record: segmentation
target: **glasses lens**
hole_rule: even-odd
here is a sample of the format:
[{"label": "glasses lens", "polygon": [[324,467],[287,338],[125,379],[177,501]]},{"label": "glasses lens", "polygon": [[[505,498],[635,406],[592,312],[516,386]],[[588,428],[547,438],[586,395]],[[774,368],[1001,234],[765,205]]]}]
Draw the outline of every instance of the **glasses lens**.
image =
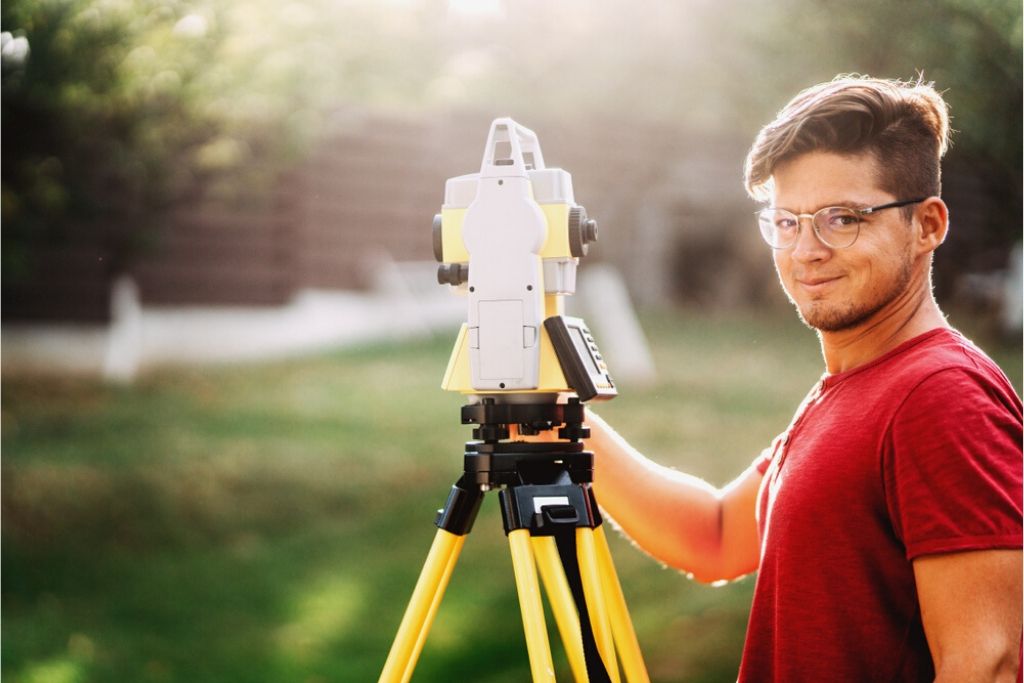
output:
[{"label": "glasses lens", "polygon": [[758,212],[758,221],[761,234],[769,246],[778,249],[789,247],[795,241],[799,228],[798,217],[791,212],[781,209],[766,208]]},{"label": "glasses lens", "polygon": [[856,241],[859,233],[860,217],[853,209],[842,207],[829,207],[820,210],[814,216],[814,222],[820,237],[826,244],[834,248],[842,248],[850,246]]}]

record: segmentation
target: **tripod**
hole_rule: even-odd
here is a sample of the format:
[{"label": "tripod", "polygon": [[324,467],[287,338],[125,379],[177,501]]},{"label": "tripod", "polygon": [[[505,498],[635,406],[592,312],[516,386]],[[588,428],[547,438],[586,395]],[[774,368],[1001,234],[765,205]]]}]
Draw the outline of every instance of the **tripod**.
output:
[{"label": "tripod", "polygon": [[[584,423],[584,406],[575,398],[568,403],[498,403],[487,397],[479,403],[462,406],[462,423],[480,425],[473,430],[474,441],[467,442],[463,475],[457,480],[435,522],[438,530],[382,672],[380,683],[406,682],[411,676],[464,542],[470,532],[486,492],[498,486],[504,530],[508,536],[533,681],[554,681],[554,670],[541,598],[538,568],[575,680],[620,682],[619,659],[628,682],[649,680],[615,570],[592,489],[593,454],[584,450],[580,440],[590,435]],[[507,441],[513,425],[526,434],[559,426],[559,441],[543,442]]]}]

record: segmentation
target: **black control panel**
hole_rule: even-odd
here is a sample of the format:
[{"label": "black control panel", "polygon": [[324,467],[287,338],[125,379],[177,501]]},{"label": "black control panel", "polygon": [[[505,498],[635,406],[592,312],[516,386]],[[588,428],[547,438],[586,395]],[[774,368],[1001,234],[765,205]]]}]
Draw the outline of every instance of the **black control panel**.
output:
[{"label": "black control panel", "polygon": [[582,319],[565,316],[554,316],[545,320],[544,325],[552,342],[561,367],[570,386],[578,395],[581,401],[598,400],[607,400],[617,395],[617,390],[594,338]]}]

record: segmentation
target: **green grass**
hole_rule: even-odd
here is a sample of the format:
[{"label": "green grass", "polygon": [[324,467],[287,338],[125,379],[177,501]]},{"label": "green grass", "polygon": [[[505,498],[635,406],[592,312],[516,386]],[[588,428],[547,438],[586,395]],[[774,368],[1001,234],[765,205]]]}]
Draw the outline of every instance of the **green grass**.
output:
[{"label": "green grass", "polygon": [[[462,443],[471,436],[458,422],[459,398],[437,389],[452,340],[439,339],[354,350],[289,362],[154,373],[127,389],[53,376],[3,378],[2,673],[6,680],[51,683],[97,681],[363,681],[376,679],[433,535],[433,514],[461,469]],[[724,484],[786,425],[798,401],[822,371],[815,337],[783,316],[664,314],[644,317],[660,373],[657,383],[645,387],[622,383],[620,397],[597,410],[653,458]],[[612,549],[651,674],[654,680],[727,681],[735,678],[753,583],[751,577],[723,587],[702,586],[658,565],[612,533]],[[529,677],[511,567],[495,501],[488,500],[463,553],[413,680],[523,681]],[[987,347],[1020,387],[1020,344]],[[561,679],[569,677],[555,647]]]}]

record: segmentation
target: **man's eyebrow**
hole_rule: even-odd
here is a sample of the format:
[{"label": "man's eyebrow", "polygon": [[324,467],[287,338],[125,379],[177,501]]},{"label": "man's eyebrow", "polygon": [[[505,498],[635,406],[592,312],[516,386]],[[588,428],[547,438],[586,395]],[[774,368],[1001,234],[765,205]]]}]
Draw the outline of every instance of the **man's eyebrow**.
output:
[{"label": "man's eyebrow", "polygon": [[[813,210],[808,212],[812,214],[825,208],[843,208],[858,209],[862,210],[873,206],[873,204],[861,201],[851,200],[839,200],[823,204]],[[795,214],[800,213],[788,207],[778,205],[769,205],[765,208],[783,209]]]}]

